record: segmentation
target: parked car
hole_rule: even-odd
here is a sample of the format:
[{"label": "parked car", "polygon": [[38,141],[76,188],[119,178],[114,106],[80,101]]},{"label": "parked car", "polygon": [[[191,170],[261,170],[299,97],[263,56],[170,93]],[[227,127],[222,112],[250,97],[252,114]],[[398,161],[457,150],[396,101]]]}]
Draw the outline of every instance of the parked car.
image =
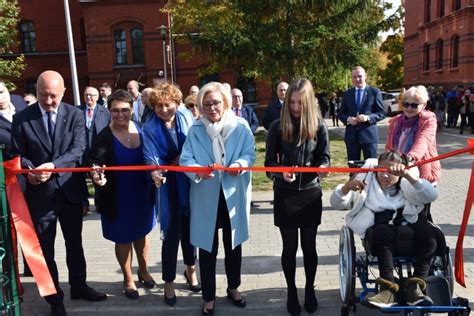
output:
[{"label": "parked car", "polygon": [[402,110],[403,109],[399,109],[398,97],[400,93],[398,92],[381,92],[384,106],[384,108],[386,115],[390,117],[399,114]]}]

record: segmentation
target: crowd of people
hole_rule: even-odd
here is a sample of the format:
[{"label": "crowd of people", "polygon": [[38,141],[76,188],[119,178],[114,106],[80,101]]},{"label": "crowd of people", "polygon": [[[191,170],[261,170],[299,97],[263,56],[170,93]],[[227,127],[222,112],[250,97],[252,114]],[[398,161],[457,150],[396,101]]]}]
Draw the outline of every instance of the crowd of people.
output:
[{"label": "crowd of people", "polygon": [[[22,168],[31,170],[23,179],[24,194],[57,294],[44,297],[51,306],[51,315],[65,315],[64,295],[59,285],[54,249],[58,220],[65,240],[71,299],[106,300],[108,296],[88,286],[86,280],[86,262],[82,245],[82,217],[89,211],[87,181],[94,183],[96,208],[101,217],[103,237],[115,243],[115,255],[123,275],[123,294],[130,299],[140,299],[132,268],[134,251],[138,262],[137,279],[145,287],[154,288],[156,283],[149,270],[148,255],[151,247],[148,236],[158,222],[162,244],[161,262],[164,287],[163,301],[170,306],[176,305],[175,283],[178,251],[180,243],[185,267],[183,273],[190,291],[202,293],[202,315],[214,314],[216,297],[216,261],[219,242],[217,233],[221,229],[225,255],[224,263],[227,280],[227,297],[236,307],[245,308],[248,302],[238,289],[241,284],[242,247],[248,238],[252,187],[251,173],[239,168],[252,166],[256,158],[254,132],[260,124],[253,108],[244,104],[242,91],[221,83],[211,82],[201,87],[192,86],[186,98],[177,85],[165,82],[139,91],[139,82],[132,80],[127,85],[127,90],[113,90],[109,84],[84,89],[84,105],[74,106],[62,102],[65,89],[63,77],[55,71],[45,71],[37,78],[37,101],[30,100],[29,106],[16,104],[0,80],[0,141],[6,144],[5,158],[20,156]],[[403,112],[390,120],[386,152],[377,155],[378,136],[377,123],[385,117],[380,90],[366,84],[367,75],[363,67],[352,68],[353,87],[344,92],[340,104],[336,95],[331,95],[329,110],[333,125],[344,124],[347,160],[366,160],[364,167],[386,168],[386,172],[362,173],[336,188],[331,197],[333,208],[352,209],[346,219],[348,225],[363,238],[368,228],[373,228],[377,237],[376,252],[379,262],[381,292],[367,301],[376,306],[395,304],[398,287],[393,276],[393,246],[399,225],[409,225],[416,231],[416,241],[424,251],[417,257],[414,276],[407,281],[409,303],[427,305],[433,302],[422,291],[427,274],[427,265],[438,243],[424,211],[437,197],[436,185],[441,173],[439,162],[434,162],[407,170],[406,165],[436,156],[436,131],[439,126],[438,113],[429,112],[431,98],[424,86],[411,87],[402,95]],[[318,263],[316,241],[323,208],[321,184],[326,173],[295,172],[269,173],[274,189],[274,225],[278,227],[283,244],[281,262],[287,286],[287,312],[298,316],[301,312],[296,283],[296,254],[300,240],[305,270],[304,310],[313,314],[319,306],[314,288]],[[330,167],[329,137],[321,106],[310,81],[303,78],[288,83],[281,81],[276,88],[277,100],[268,106],[262,123],[267,130],[265,167]],[[204,168],[197,172],[181,172],[162,170],[129,172],[104,170],[104,167],[132,165],[207,167],[217,165],[228,167],[227,171],[214,171]],[[86,166],[93,168],[89,174],[34,170]],[[469,94],[464,91],[460,100],[466,107],[464,117],[469,117]],[[440,105],[441,93],[432,98]]]}]

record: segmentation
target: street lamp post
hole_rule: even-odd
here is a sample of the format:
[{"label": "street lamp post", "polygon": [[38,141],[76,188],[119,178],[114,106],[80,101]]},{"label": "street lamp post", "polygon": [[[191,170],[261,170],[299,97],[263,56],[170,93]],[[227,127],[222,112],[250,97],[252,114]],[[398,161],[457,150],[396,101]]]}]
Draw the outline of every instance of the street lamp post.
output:
[{"label": "street lamp post", "polygon": [[168,29],[165,25],[161,25],[161,26],[157,28],[160,32],[162,40],[163,50],[163,58],[164,76],[164,80],[167,81],[167,71],[166,46],[167,31]]}]

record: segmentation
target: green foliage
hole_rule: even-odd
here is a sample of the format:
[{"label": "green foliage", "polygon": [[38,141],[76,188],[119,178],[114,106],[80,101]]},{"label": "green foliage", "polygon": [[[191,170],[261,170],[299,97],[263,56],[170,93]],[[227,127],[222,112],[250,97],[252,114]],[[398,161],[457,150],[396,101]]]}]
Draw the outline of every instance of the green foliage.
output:
[{"label": "green foliage", "polygon": [[379,85],[382,89],[386,90],[393,89],[399,89],[403,86],[404,72],[404,54],[403,45],[404,47],[403,35],[399,33],[388,36],[387,38],[381,46],[380,51],[384,53],[388,59],[387,63],[386,68],[380,69],[378,73],[379,77]]},{"label": "green foliage", "polygon": [[[11,77],[18,77],[21,75],[21,71],[25,68],[23,55],[14,57],[11,50],[8,49],[17,45],[17,27],[19,11],[17,0],[0,0],[0,55],[4,55],[0,59],[0,78]],[[10,88],[11,84],[7,83]],[[12,55],[11,57],[7,55]]]},{"label": "green foliage", "polygon": [[163,9],[173,15],[173,32],[178,40],[191,44],[192,50],[186,54],[188,58],[197,54],[206,57],[207,67],[200,69],[201,74],[212,73],[218,70],[229,69],[237,73],[242,70],[245,76],[272,81],[279,78],[290,79],[303,76],[310,78],[318,90],[334,91],[344,87],[346,74],[353,66],[367,62],[366,57],[377,43],[379,31],[385,31],[395,23],[384,20],[384,10],[392,6],[381,0],[324,0],[302,1],[291,0],[227,1],[178,0],[172,1]]}]

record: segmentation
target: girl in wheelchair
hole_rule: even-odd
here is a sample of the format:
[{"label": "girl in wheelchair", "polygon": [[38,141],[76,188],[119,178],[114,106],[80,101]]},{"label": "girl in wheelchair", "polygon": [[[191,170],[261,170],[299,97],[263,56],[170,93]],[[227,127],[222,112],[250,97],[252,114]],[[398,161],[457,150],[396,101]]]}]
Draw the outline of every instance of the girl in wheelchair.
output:
[{"label": "girl in wheelchair", "polygon": [[373,228],[374,252],[378,259],[380,277],[376,281],[380,288],[379,293],[374,296],[367,298],[367,303],[377,307],[385,307],[397,305],[396,300],[400,285],[395,282],[393,262],[398,226],[405,225],[413,229],[416,248],[416,258],[413,275],[404,282],[405,298],[408,305],[419,306],[427,306],[433,304],[432,300],[422,292],[426,287],[425,280],[428,276],[431,260],[437,249],[439,236],[435,228],[423,212],[424,204],[433,202],[438,197],[438,191],[429,181],[420,178],[416,168],[406,169],[407,163],[405,158],[393,150],[381,154],[378,159],[367,159],[363,168],[386,168],[388,171],[360,173],[346,183],[338,185],[331,196],[331,205],[336,209],[351,209],[346,218],[347,226],[364,239],[368,228]]}]

